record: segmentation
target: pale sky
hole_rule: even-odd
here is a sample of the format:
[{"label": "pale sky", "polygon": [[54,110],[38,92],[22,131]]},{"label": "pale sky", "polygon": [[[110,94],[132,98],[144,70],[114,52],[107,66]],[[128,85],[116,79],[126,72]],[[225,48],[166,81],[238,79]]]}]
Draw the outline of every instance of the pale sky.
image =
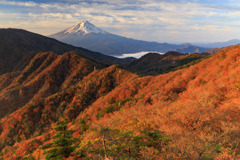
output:
[{"label": "pale sky", "polygon": [[69,27],[82,20],[86,20],[92,23],[98,27],[108,32],[119,35],[131,38],[150,41],[174,43],[197,42],[210,42],[227,41],[231,39],[240,39],[240,0],[38,0],[34,1],[20,0],[0,0],[0,28],[20,28],[44,35],[49,35],[57,32]]}]

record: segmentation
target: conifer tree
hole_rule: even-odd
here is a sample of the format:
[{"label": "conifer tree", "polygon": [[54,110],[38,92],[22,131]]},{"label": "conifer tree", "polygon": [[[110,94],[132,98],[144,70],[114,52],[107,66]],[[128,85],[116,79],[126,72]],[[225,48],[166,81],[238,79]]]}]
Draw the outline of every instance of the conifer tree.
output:
[{"label": "conifer tree", "polygon": [[72,136],[72,131],[67,129],[67,124],[66,120],[62,120],[64,121],[61,121],[53,128],[56,132],[54,136],[52,137],[54,138],[53,142],[47,144],[42,147],[44,149],[44,154],[46,154],[45,158],[51,160],[59,160],[64,159],[70,156],[70,155],[75,149],[74,145],[73,147],[72,145],[74,141],[76,141]]}]

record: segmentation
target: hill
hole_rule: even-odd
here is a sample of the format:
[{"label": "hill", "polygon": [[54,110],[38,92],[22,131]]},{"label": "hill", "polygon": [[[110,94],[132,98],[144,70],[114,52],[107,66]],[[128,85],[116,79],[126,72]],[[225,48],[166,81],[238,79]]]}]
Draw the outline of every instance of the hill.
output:
[{"label": "hill", "polygon": [[130,63],[125,67],[126,69],[139,74],[144,75],[157,75],[180,69],[180,68],[189,67],[189,66],[199,62],[204,59],[209,57],[209,56],[201,54],[193,53],[195,54],[183,54],[176,52],[171,51],[162,55],[157,53],[151,53],[147,54],[136,60]]},{"label": "hill", "polygon": [[[90,72],[77,81],[73,81],[73,85],[65,85],[49,95],[41,94],[37,101],[32,100],[22,106],[14,112],[6,116],[0,120],[0,159],[31,159],[41,159],[47,156],[56,156],[57,150],[59,156],[69,159],[102,159],[106,158],[119,159],[216,159],[239,159],[240,153],[239,141],[240,137],[240,108],[239,104],[240,92],[239,80],[240,70],[240,45],[228,47],[209,58],[189,67],[162,75],[142,77],[120,68],[116,65]],[[59,74],[66,70],[74,74],[74,66],[71,71],[66,66]],[[40,74],[36,71],[36,80],[41,78]],[[62,154],[63,146],[68,153]],[[31,79],[31,74],[27,74],[26,79]],[[62,138],[65,143],[58,143]],[[1,93],[0,100],[5,96]],[[55,77],[53,68],[53,73],[50,77]],[[6,89],[6,93],[11,91]],[[32,65],[28,64],[28,68]],[[61,133],[65,133],[65,137]]]},{"label": "hill", "polygon": [[200,53],[209,49],[207,48],[193,46],[190,44],[182,44],[180,45],[164,43],[151,42],[133,39],[109,33],[95,26],[87,21],[80,21],[74,25],[62,31],[49,36],[65,43],[80,47],[86,48],[95,51],[103,53],[107,55],[112,55],[117,56],[128,53],[136,53],[144,51],[153,51],[157,52],[164,53],[168,51],[177,51],[183,53],[189,53],[187,52],[196,53]]},{"label": "hill", "polygon": [[201,54],[204,54],[211,55],[216,53],[224,49],[224,47],[222,48],[216,48],[210,49],[206,51],[203,53]]},{"label": "hill", "polygon": [[53,94],[72,86],[77,83],[85,76],[92,72],[96,68],[101,69],[102,65],[87,59],[81,57],[74,53],[69,52],[62,55],[58,55],[54,53],[50,52],[45,52],[39,53],[32,58],[27,66],[21,71],[4,74],[0,76],[0,87],[1,91],[0,106],[0,118],[7,114],[11,113],[20,107],[32,101],[35,101],[42,98],[45,98]]},{"label": "hill", "polygon": [[13,71],[17,71],[22,69],[26,66],[33,56],[39,52],[51,51],[57,54],[62,54],[69,51],[74,51],[80,55],[91,59],[95,61],[106,65],[119,64],[123,64],[127,63],[133,59],[120,59],[113,57],[107,56],[100,53],[90,51],[86,49],[70,46],[72,45],[65,44],[54,39],[43,36],[23,30],[19,29],[0,29],[0,38],[1,36],[0,43],[0,74],[7,73]]}]

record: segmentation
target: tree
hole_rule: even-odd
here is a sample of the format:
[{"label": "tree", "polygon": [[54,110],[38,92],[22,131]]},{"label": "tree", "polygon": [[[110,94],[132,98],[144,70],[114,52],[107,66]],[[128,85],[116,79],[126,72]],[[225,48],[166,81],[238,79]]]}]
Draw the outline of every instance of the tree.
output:
[{"label": "tree", "polygon": [[134,135],[133,132],[129,131],[125,131],[116,129],[104,128],[95,128],[94,130],[95,132],[98,136],[95,141],[90,141],[83,147],[81,151],[85,151],[87,154],[85,155],[91,154],[91,158],[96,159],[97,157],[101,157],[103,159],[108,159],[106,158],[113,159],[137,159],[141,157],[142,156],[142,152],[147,152],[148,149],[153,150],[155,154],[159,154],[153,156],[159,156],[163,153],[163,149],[166,149],[169,142],[171,138],[163,135],[165,133],[158,130],[150,131],[145,129],[140,131],[140,135]]},{"label": "tree", "polygon": [[56,139],[53,140],[53,142],[47,144],[42,147],[44,149],[44,154],[46,154],[45,158],[51,160],[60,160],[69,157],[71,153],[75,150],[75,147],[71,145],[77,140],[72,137],[72,130],[68,130],[67,128],[67,124],[66,120],[62,120],[64,121],[60,121],[58,125],[57,125],[53,128],[56,132],[54,136],[52,137]]}]

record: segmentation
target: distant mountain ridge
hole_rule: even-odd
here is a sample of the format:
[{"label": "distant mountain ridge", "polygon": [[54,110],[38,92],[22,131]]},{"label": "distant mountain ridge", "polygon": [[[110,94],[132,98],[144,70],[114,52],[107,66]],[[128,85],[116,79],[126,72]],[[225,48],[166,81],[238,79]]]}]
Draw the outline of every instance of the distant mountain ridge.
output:
[{"label": "distant mountain ridge", "polygon": [[129,62],[133,60],[132,58],[120,59],[102,54],[100,53],[91,51],[83,48],[77,47],[60,42],[52,38],[47,37],[20,29],[0,29],[0,38],[1,36],[0,43],[0,75],[8,72],[15,71],[23,69],[33,56],[39,52],[52,51],[55,53],[60,55],[66,52],[70,51],[74,51],[80,55],[86,57],[95,61],[106,65],[119,64],[124,64]]},{"label": "distant mountain ridge", "polygon": [[240,43],[240,39],[234,39],[227,41],[223,42],[219,42],[205,43],[195,43],[193,44],[201,47],[212,48],[220,48],[229,46],[238,44]]},{"label": "distant mountain ridge", "polygon": [[154,51],[158,52],[163,53],[170,51],[177,51],[183,53],[189,53],[187,52],[196,53],[194,52],[200,53],[205,51],[209,49],[209,48],[198,47],[187,44],[182,44],[180,45],[164,43],[151,42],[139,40],[132,39],[117,35],[106,32],[87,21],[80,21],[74,25],[60,32],[51,35],[48,37],[54,38],[58,40],[72,45],[89,49],[95,51],[103,53],[107,55],[113,55],[117,56],[128,53],[135,53],[145,51]]}]

